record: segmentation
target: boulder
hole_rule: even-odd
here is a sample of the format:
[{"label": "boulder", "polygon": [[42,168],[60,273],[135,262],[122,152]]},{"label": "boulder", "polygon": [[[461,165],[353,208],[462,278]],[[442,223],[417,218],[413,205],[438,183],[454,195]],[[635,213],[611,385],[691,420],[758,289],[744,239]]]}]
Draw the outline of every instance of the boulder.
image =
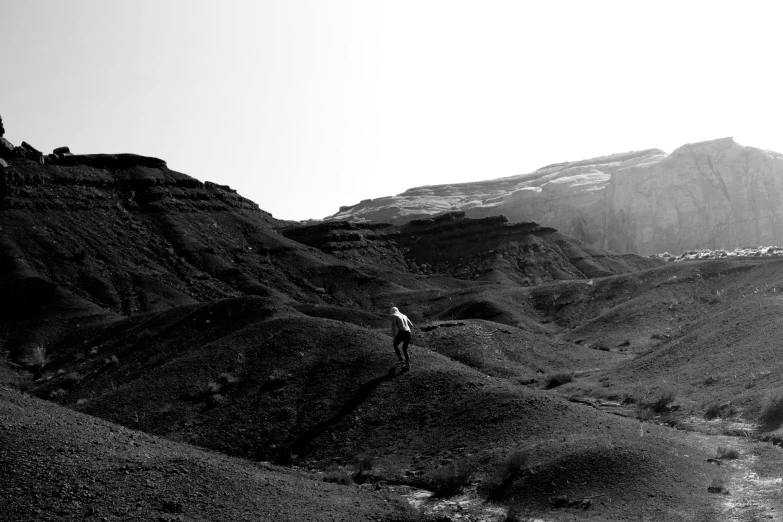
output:
[{"label": "boulder", "polygon": [[0,169],[3,169],[8,168],[8,164],[5,160],[1,159],[0,160]]},{"label": "boulder", "polygon": [[27,142],[23,141],[21,145],[21,148],[25,149],[25,150],[33,153],[38,155],[42,155],[42,153],[36,149],[31,145]]},{"label": "boulder", "polygon": [[0,138],[0,159],[9,160],[15,158],[14,147],[9,141],[4,138]]},{"label": "boulder", "polygon": [[65,146],[61,147],[58,147],[53,150],[53,154],[59,155],[66,154],[70,154],[70,152],[69,147]]},{"label": "boulder", "polygon": [[33,161],[44,164],[44,158],[43,154],[28,143],[23,141],[21,145],[18,149],[22,156]]}]

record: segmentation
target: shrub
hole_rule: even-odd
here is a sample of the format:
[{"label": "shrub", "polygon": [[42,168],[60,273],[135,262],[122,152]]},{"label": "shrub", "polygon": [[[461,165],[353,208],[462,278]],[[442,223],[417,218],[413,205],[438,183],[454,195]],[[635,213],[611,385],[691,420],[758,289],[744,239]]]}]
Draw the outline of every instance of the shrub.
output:
[{"label": "shrub", "polygon": [[518,451],[511,454],[502,464],[494,478],[487,484],[488,488],[487,492],[490,500],[498,500],[502,499],[506,491],[520,474],[529,468],[530,462],[530,458],[529,453]]},{"label": "shrub", "polygon": [[510,506],[503,521],[504,522],[521,522],[519,518],[521,513],[520,509],[515,506]]},{"label": "shrub", "polygon": [[719,458],[728,460],[732,460],[740,458],[740,453],[737,449],[725,447],[720,445],[717,449],[717,454]]},{"label": "shrub", "polygon": [[517,451],[511,454],[503,463],[503,475],[504,479],[507,477],[516,477],[520,472],[528,467],[530,462],[530,455],[526,452]]},{"label": "shrub", "polygon": [[111,357],[104,358],[104,364],[107,365],[113,364],[117,364],[119,363],[119,359],[116,355],[112,355]]},{"label": "shrub", "polygon": [[322,481],[344,485],[349,485],[353,484],[353,479],[351,475],[344,470],[335,465],[334,465],[327,469]]},{"label": "shrub", "polygon": [[711,484],[708,488],[708,492],[715,493],[728,494],[728,490],[725,488],[725,484],[723,480],[717,478],[712,480]]},{"label": "shrub", "polygon": [[51,399],[55,399],[63,396],[67,393],[66,392],[63,388],[59,388],[55,390],[51,392],[50,391],[49,398]]},{"label": "shrub", "polygon": [[370,453],[365,453],[360,455],[357,459],[357,468],[360,473],[366,472],[370,472],[375,466],[375,457]]},{"label": "shrub", "polygon": [[649,406],[652,411],[657,414],[663,413],[668,410],[675,397],[673,391],[664,391]]},{"label": "shrub", "polygon": [[475,472],[475,465],[466,460],[459,460],[436,470],[432,475],[431,484],[433,488],[433,495],[436,497],[447,497],[452,496],[458,492],[461,488],[468,484]]},{"label": "shrub", "polygon": [[29,351],[22,361],[25,365],[39,369],[43,368],[49,362],[49,358],[47,357],[45,348],[41,345],[34,345]]},{"label": "shrub", "polygon": [[729,403],[722,404],[716,403],[712,403],[705,408],[704,418],[707,420],[713,420],[717,418],[722,418],[722,419],[731,417],[735,415],[738,411]]},{"label": "shrub", "polygon": [[221,373],[216,380],[208,383],[207,386],[207,393],[212,394],[216,394],[227,391],[237,383],[238,379],[228,373]]},{"label": "shrub", "polygon": [[767,429],[771,429],[779,427],[783,421],[783,390],[780,389],[771,393],[767,396],[758,421]]},{"label": "shrub", "polygon": [[218,382],[224,385],[232,385],[238,382],[238,379],[229,373],[224,372],[220,374],[218,378]]},{"label": "shrub", "polygon": [[216,406],[225,402],[226,402],[226,398],[223,396],[219,394],[216,393],[209,396],[209,400],[208,401],[210,405],[215,406]]},{"label": "shrub", "polygon": [[551,389],[565,384],[573,381],[573,374],[564,372],[556,374],[549,375],[546,380],[546,389]]}]

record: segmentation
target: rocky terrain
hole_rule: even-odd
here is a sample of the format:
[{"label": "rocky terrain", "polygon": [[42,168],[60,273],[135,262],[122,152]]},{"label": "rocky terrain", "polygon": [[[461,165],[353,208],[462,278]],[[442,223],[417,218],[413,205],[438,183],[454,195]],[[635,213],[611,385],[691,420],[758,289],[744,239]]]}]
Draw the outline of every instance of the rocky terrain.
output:
[{"label": "rocky terrain", "polygon": [[401,223],[450,210],[464,211],[469,218],[501,214],[513,222],[533,221],[551,227],[591,245],[615,252],[648,255],[666,251],[676,254],[695,249],[725,249],[752,245],[781,243],[780,212],[783,190],[779,181],[783,172],[783,155],[737,144],[731,137],[682,146],[668,155],[658,148],[548,166],[529,174],[482,182],[413,188],[397,196],[363,201],[356,205],[344,207],[329,220]]},{"label": "rocky terrain", "polygon": [[[777,376],[783,262],[773,249],[691,251],[653,258],[613,253],[542,224],[460,211],[385,223],[333,221],[305,226],[278,220],[227,187],[199,181],[168,169],[164,161],[127,154],[77,155],[62,147],[48,156],[8,144],[0,172],[0,520],[281,520],[480,521],[665,520],[686,521],[779,519],[783,506],[777,488],[783,463],[783,384]],[[396,364],[386,313],[394,304],[414,321],[410,369]],[[661,152],[645,151],[572,167],[645,169]],[[551,166],[554,180],[564,166]]]}]

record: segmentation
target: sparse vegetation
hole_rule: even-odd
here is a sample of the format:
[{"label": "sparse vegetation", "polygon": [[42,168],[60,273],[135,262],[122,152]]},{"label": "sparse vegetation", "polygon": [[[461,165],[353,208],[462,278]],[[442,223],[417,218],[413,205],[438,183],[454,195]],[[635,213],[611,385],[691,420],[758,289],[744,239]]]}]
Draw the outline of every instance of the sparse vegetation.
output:
[{"label": "sparse vegetation", "polygon": [[663,391],[649,406],[654,413],[659,414],[666,412],[670,409],[671,405],[674,401],[675,397],[674,393],[671,391]]},{"label": "sparse vegetation", "polygon": [[720,459],[730,460],[734,460],[740,458],[740,453],[737,449],[721,446],[717,447],[717,454]]},{"label": "sparse vegetation", "polygon": [[27,366],[39,370],[45,366],[50,361],[46,353],[45,347],[41,345],[36,345],[29,349],[29,350],[22,360],[22,363]]},{"label": "sparse vegetation", "polygon": [[494,500],[500,500],[505,492],[522,473],[529,468],[531,459],[529,453],[520,451],[516,451],[510,455],[502,464],[496,475],[487,485],[487,489],[486,493],[489,499]]},{"label": "sparse vegetation", "polygon": [[344,485],[349,485],[353,484],[353,479],[352,475],[345,470],[336,465],[334,465],[327,469],[322,481]]},{"label": "sparse vegetation", "polygon": [[779,427],[783,422],[783,389],[779,389],[772,392],[766,397],[759,419],[760,424],[766,429],[773,429]]},{"label": "sparse vegetation", "polygon": [[515,506],[510,506],[507,511],[503,522],[521,522],[520,517],[521,511]]},{"label": "sparse vegetation", "polygon": [[208,383],[207,386],[207,393],[215,395],[227,391],[231,388],[238,382],[237,378],[228,373],[221,373],[216,380]]},{"label": "sparse vegetation", "polygon": [[729,493],[725,486],[725,482],[721,479],[717,478],[713,480],[708,488],[708,492],[712,493],[725,494],[727,495]]},{"label": "sparse vegetation", "polygon": [[455,495],[460,489],[469,483],[475,472],[476,468],[474,464],[468,460],[462,459],[440,468],[433,472],[430,483],[435,497],[447,497]]},{"label": "sparse vegetation", "polygon": [[545,383],[545,388],[550,389],[569,383],[573,381],[573,375],[574,374],[570,373],[563,372],[561,373],[554,374],[547,376]]},{"label": "sparse vegetation", "polygon": [[719,418],[724,419],[732,417],[737,414],[736,408],[729,403],[719,404],[721,403],[712,403],[705,408],[704,418],[707,420],[713,420]]}]

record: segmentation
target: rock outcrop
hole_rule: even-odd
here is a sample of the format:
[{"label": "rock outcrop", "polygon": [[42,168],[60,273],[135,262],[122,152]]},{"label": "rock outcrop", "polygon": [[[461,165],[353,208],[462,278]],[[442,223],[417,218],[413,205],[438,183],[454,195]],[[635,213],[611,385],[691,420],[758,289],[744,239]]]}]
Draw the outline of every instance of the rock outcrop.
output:
[{"label": "rock outcrop", "polygon": [[451,210],[464,211],[469,218],[502,213],[513,222],[539,222],[593,246],[617,252],[647,255],[666,251],[678,254],[695,248],[726,249],[759,244],[779,244],[783,242],[783,155],[737,144],[731,137],[683,146],[668,156],[659,148],[547,166],[530,174],[475,183],[422,187],[411,189],[397,196],[364,201],[351,207],[341,207],[340,212],[325,219],[370,222],[386,221],[397,224]]}]

